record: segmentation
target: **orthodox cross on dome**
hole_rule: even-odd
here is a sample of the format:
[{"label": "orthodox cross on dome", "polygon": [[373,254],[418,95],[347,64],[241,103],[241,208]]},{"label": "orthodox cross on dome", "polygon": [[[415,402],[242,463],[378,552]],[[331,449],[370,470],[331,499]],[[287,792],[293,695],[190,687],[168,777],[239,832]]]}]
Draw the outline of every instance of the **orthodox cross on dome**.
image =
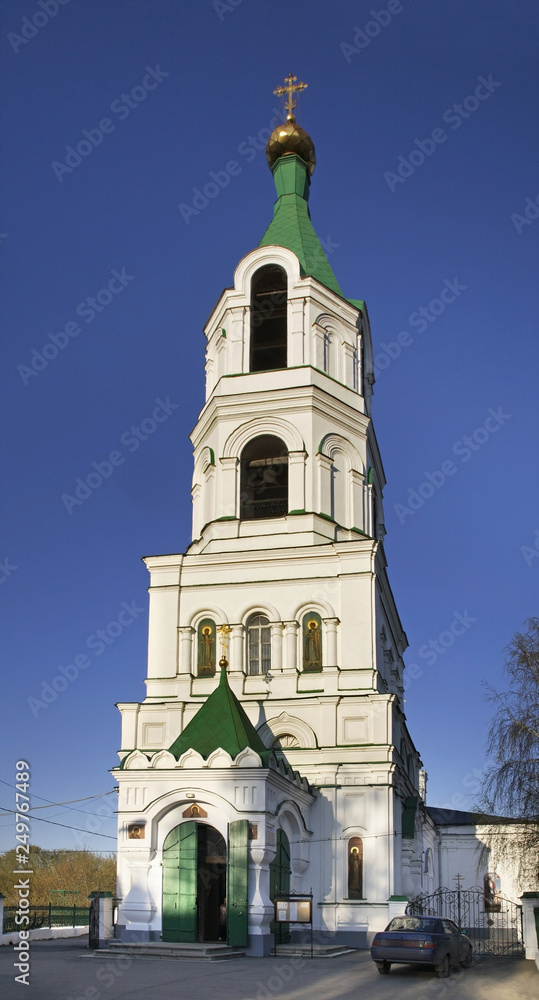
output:
[{"label": "orthodox cross on dome", "polygon": [[226,655],[227,638],[229,634],[232,630],[230,626],[225,624],[223,624],[217,628],[217,632],[219,633],[222,647],[222,656],[219,662],[219,665],[226,668],[228,665],[228,661]]},{"label": "orthodox cross on dome", "polygon": [[308,84],[301,82],[297,84],[297,77],[290,73],[284,81],[285,86],[279,86],[272,92],[276,95],[281,96],[288,94],[285,104],[285,108],[291,117],[296,106],[296,102],[293,99],[294,93],[298,93],[308,87]]}]

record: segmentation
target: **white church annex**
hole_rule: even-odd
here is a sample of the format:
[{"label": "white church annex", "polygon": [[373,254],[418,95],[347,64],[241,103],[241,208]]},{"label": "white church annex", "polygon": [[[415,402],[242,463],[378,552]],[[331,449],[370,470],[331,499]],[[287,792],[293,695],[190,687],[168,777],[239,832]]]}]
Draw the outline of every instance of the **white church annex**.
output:
[{"label": "white church annex", "polygon": [[273,945],[273,900],[277,892],[313,892],[314,933],[324,931],[324,941],[360,947],[416,894],[435,890],[436,828],[425,807],[426,776],[406,726],[403,708],[403,654],[407,644],[386,573],[382,496],[385,480],[371,416],[373,365],[368,315],[364,302],[345,298],[309,219],[308,196],[315,157],[313,144],[293,116],[296,77],[285,82],[288,116],[272,133],[266,151],[278,193],[273,218],[259,245],[238,262],[231,287],[221,293],[206,326],[206,402],[194,430],[193,540],[186,553],[147,557],[151,579],[147,696],[141,704],[122,704],[121,764],[113,772],[119,783],[118,935],[125,941],[226,941],[254,955],[267,955]]}]

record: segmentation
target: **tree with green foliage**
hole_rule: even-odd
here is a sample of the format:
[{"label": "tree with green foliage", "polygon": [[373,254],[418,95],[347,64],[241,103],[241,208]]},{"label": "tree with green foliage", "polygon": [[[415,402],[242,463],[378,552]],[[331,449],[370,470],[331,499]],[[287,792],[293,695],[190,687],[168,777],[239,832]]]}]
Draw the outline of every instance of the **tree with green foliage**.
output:
[{"label": "tree with green foliage", "polygon": [[497,708],[489,729],[487,749],[492,762],[486,770],[482,789],[484,810],[520,821],[504,837],[502,825],[498,827],[489,846],[495,855],[503,855],[513,861],[523,883],[539,884],[539,618],[532,617],[524,623],[527,631],[515,633],[506,650],[505,671],[508,681],[507,691],[500,693],[489,684],[487,697]]},{"label": "tree with green foliage", "polygon": [[[89,906],[88,897],[92,891],[106,891],[115,892],[116,880],[116,856],[106,856],[86,850],[47,850],[31,844],[28,864],[30,883],[30,905],[44,905],[50,902],[57,906],[65,905]],[[0,890],[5,897],[5,905],[15,905],[18,901],[18,894],[13,887],[18,877],[13,875],[13,870],[20,870],[21,866],[17,862],[15,848],[0,856]],[[60,891],[66,892],[65,899]]]}]

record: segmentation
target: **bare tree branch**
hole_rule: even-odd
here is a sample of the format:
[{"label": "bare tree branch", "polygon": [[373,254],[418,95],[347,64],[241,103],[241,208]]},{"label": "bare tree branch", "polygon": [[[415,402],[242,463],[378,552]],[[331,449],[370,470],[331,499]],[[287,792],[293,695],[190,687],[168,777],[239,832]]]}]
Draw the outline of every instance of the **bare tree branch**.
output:
[{"label": "bare tree branch", "polygon": [[519,826],[504,830],[500,825],[493,834],[492,849],[496,847],[515,862],[522,877],[533,876],[539,879],[539,618],[534,617],[525,622],[526,632],[516,632],[506,649],[505,671],[508,681],[508,689],[501,693],[486,682],[487,699],[497,706],[488,734],[487,751],[492,761],[485,773],[482,789],[481,809],[520,821]]}]

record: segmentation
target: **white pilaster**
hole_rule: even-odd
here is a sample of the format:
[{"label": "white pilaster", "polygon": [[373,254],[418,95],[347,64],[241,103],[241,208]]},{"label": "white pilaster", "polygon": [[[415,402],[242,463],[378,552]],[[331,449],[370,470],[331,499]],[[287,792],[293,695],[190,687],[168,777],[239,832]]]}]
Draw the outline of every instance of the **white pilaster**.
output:
[{"label": "white pilaster", "polygon": [[305,465],[306,453],[303,451],[291,451],[288,456],[289,474],[289,510],[294,511],[301,511],[305,510]]},{"label": "white pilaster", "polygon": [[283,628],[282,623],[271,623],[270,627],[271,633],[271,672],[279,673],[282,671],[283,657]]},{"label": "white pilaster", "polygon": [[193,642],[196,632],[191,626],[187,626],[178,628],[180,640],[179,663],[179,674],[187,674],[192,672],[196,672],[196,665],[193,656]]},{"label": "white pilaster", "polygon": [[284,656],[283,669],[286,671],[295,671],[297,664],[297,643],[298,623],[295,621],[288,621],[284,623]]},{"label": "white pilaster", "polygon": [[217,506],[215,517],[234,517],[238,516],[239,512],[237,508],[237,477],[238,459],[234,456],[229,458],[219,458],[220,471]]}]

